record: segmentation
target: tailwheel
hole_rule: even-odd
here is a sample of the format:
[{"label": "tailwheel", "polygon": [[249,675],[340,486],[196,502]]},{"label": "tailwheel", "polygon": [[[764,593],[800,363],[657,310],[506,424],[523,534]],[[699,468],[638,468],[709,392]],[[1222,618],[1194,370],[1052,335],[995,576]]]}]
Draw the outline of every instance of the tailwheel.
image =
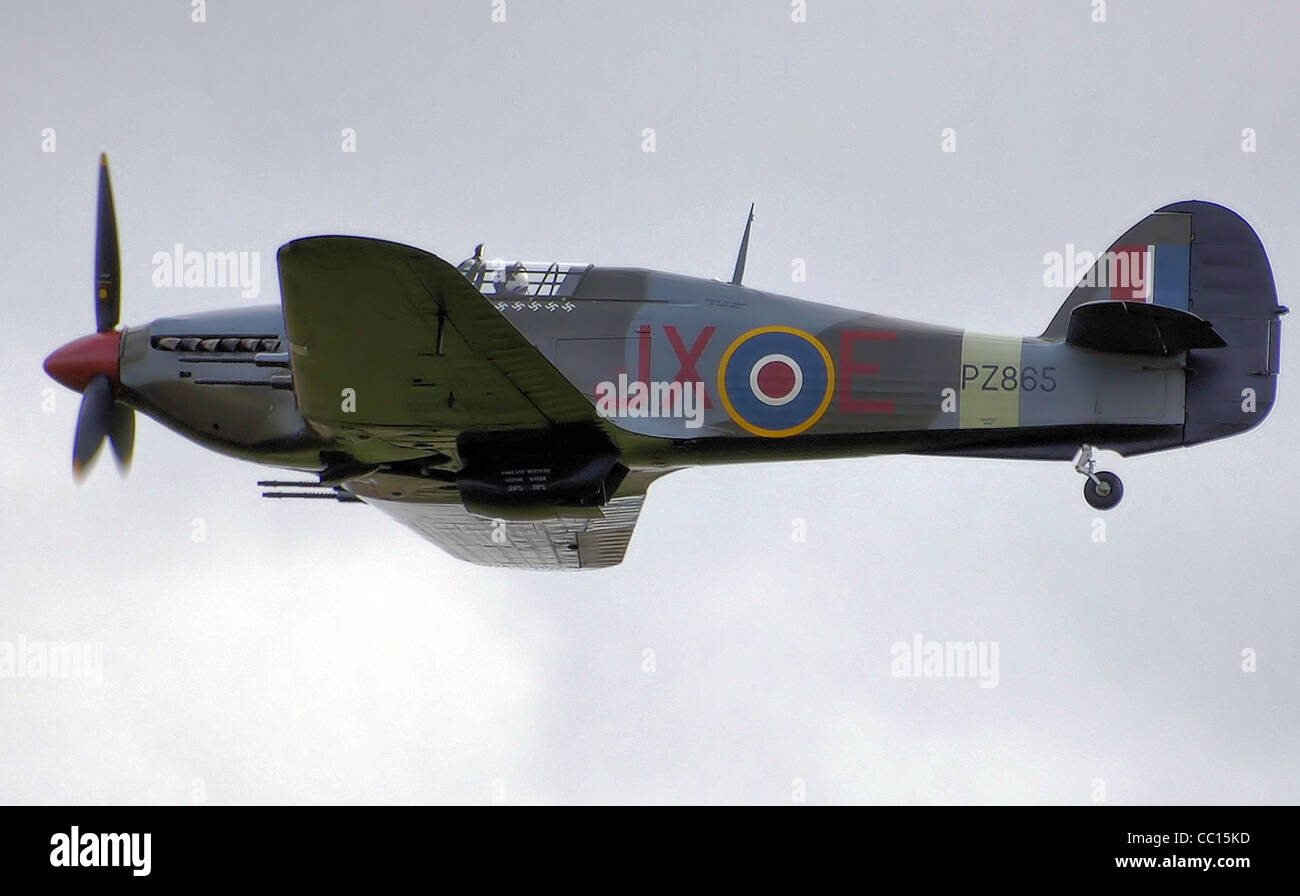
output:
[{"label": "tailwheel", "polygon": [[1086,480],[1084,486],[1084,497],[1088,504],[1097,510],[1107,510],[1116,506],[1120,501],[1123,495],[1123,486],[1119,477],[1108,471],[1100,471],[1095,473]]},{"label": "tailwheel", "polygon": [[1108,471],[1095,471],[1095,446],[1083,444],[1076,458],[1075,467],[1077,472],[1086,477],[1084,488],[1084,497],[1088,504],[1097,510],[1107,510],[1117,506],[1123,495],[1123,486],[1118,476]]}]

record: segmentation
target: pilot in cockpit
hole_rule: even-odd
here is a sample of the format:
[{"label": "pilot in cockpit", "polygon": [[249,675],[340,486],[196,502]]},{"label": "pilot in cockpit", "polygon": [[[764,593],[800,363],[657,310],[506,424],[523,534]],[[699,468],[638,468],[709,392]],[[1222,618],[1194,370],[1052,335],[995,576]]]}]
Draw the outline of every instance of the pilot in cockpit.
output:
[{"label": "pilot in cockpit", "polygon": [[499,269],[493,274],[494,291],[496,295],[527,295],[529,287],[529,274],[521,262],[516,262],[503,269]]}]

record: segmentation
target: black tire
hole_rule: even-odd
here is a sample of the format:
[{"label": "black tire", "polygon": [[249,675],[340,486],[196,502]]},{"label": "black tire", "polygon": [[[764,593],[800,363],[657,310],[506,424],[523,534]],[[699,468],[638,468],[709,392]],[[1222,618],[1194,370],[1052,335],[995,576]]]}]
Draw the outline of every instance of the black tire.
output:
[{"label": "black tire", "polygon": [[1123,486],[1119,477],[1113,473],[1106,471],[1100,471],[1095,474],[1097,480],[1102,484],[1102,488],[1098,489],[1098,484],[1090,478],[1085,481],[1084,490],[1084,497],[1088,504],[1097,510],[1107,510],[1116,506],[1123,497]]}]

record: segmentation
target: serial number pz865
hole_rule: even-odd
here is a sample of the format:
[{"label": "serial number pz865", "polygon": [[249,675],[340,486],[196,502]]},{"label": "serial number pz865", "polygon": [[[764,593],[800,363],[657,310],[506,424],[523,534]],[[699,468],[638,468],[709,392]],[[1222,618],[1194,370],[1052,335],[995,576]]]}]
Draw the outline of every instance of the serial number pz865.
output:
[{"label": "serial number pz865", "polygon": [[1056,390],[1057,382],[1053,375],[1056,366],[1046,366],[1039,368],[1031,366],[1018,367],[1011,365],[991,364],[962,364],[961,390],[976,389],[983,391],[1040,391],[1049,392]]}]

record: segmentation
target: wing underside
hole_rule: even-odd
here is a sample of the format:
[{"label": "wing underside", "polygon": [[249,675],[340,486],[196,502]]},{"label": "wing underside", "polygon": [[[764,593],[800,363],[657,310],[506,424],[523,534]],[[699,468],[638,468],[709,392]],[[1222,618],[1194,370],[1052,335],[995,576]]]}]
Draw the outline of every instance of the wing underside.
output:
[{"label": "wing underside", "polygon": [[534,520],[490,520],[470,514],[460,503],[419,503],[368,498],[364,499],[458,559],[486,566],[539,570],[569,570],[599,568],[617,565],[623,560],[644,499],[642,494],[613,499],[590,515],[581,518],[563,517],[557,514]]}]

